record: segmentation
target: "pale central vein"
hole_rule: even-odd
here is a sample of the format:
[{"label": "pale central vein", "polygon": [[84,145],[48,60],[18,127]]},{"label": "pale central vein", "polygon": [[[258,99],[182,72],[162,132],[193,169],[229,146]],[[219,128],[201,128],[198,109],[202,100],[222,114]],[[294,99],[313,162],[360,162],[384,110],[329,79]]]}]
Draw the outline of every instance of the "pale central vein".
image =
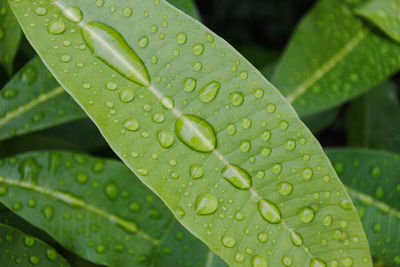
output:
[{"label": "pale central vein", "polygon": [[45,102],[59,95],[64,92],[65,92],[63,88],[60,86],[53,90],[41,95],[38,97],[34,99],[19,107],[15,110],[7,113],[4,117],[0,118],[0,127],[4,126],[6,123],[12,120],[28,111]]},{"label": "pale central vein", "polygon": [[[112,53],[120,61],[122,65],[131,67],[129,62],[120,54],[116,51],[100,36],[95,32],[85,26],[86,23],[83,19],[78,25],[79,27],[84,28],[88,31],[91,31],[91,33],[96,39],[96,41],[101,42],[104,47],[108,49],[108,52]],[[154,95],[160,102],[165,95],[157,88],[152,84],[147,87]],[[196,133],[198,137],[202,139],[206,144],[209,144],[208,138],[199,130],[196,126],[189,122],[191,130]],[[216,149],[212,153],[221,161],[226,165],[230,164],[228,160]],[[252,195],[252,200],[258,201],[262,199],[258,192],[252,188],[249,189]],[[171,111],[179,119],[183,114],[180,110],[175,107],[172,107]],[[64,10],[66,6],[60,1],[56,0],[54,3],[62,10]],[[281,223],[284,227],[289,233],[293,233],[293,231],[282,219]],[[313,258],[313,257],[309,252],[305,250],[306,254]],[[238,172],[237,175],[242,176]],[[136,73],[142,78],[139,73]],[[301,246],[305,248],[304,244]],[[357,44],[353,44],[354,47]]]},{"label": "pale central vein", "polygon": [[204,267],[211,267],[213,262],[213,260],[215,256],[215,255],[210,249],[209,252],[208,251],[206,262]]},{"label": "pale central vein", "polygon": [[93,205],[80,198],[71,195],[57,190],[53,190],[45,187],[30,183],[7,178],[0,176],[0,183],[4,183],[11,186],[14,186],[33,191],[52,197],[74,207],[80,207],[107,219],[112,223],[120,226],[126,229],[133,229],[137,230],[137,234],[143,238],[150,241],[154,244],[158,244],[159,240],[154,238],[150,236],[146,233],[138,229],[136,223],[129,221],[115,215]]},{"label": "pale central vein", "polygon": [[293,103],[311,87],[318,81],[327,73],[340,63],[342,59],[352,52],[361,41],[365,38],[366,34],[365,30],[361,29],[346,45],[329,59],[326,63],[319,68],[307,79],[297,87],[293,91],[292,93],[286,96],[286,98],[291,104]]}]

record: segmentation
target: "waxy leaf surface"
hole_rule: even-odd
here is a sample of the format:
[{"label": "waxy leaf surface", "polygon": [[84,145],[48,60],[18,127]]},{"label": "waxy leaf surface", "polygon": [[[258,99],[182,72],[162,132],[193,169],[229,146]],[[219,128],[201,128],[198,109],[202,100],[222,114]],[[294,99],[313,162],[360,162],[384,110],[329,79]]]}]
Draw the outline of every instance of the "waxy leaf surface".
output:
[{"label": "waxy leaf surface", "polygon": [[[163,200],[183,225],[232,266],[280,266],[291,262],[305,266],[323,266],[329,263],[350,262],[355,266],[371,266],[371,261],[367,241],[351,200],[318,143],[284,98],[264,77],[227,43],[198,22],[186,16],[164,1],[115,0],[91,2],[65,0],[39,2],[39,1],[9,1],[29,40],[60,83],[85,110],[98,127],[115,152],[135,174]],[[357,241],[345,246],[344,241],[332,236],[342,220],[348,220],[348,227],[342,231],[350,238],[356,236]],[[321,221],[328,216],[332,217],[332,224],[325,226]],[[45,14],[37,15],[38,6],[46,10]],[[323,238],[329,240],[328,244],[320,243]],[[84,64],[79,70],[76,64]]]},{"label": "waxy leaf surface", "polygon": [[0,261],[2,266],[37,266],[60,267],[66,267],[70,266],[55,250],[39,240],[31,236],[24,234],[20,231],[3,224],[0,224]]},{"label": "waxy leaf surface", "polygon": [[[281,91],[294,106],[301,116],[312,114],[335,107],[367,91],[385,80],[399,69],[400,61],[400,45],[392,41],[355,15],[350,5],[344,0],[321,0],[315,6],[305,17],[299,25],[278,65],[272,81],[275,86]],[[371,65],[375,67],[366,67]]]},{"label": "waxy leaf surface", "polygon": [[378,262],[382,262],[387,266],[400,266],[400,209],[399,205],[400,201],[400,156],[394,153],[363,150],[348,150],[339,149],[326,151],[331,160],[338,174],[347,188],[356,206],[362,220],[370,245],[373,256]]},{"label": "waxy leaf surface", "polygon": [[177,222],[165,206],[150,190],[145,187],[125,165],[117,161],[96,159],[84,155],[61,152],[32,152],[0,161],[0,202],[27,221],[46,232],[63,246],[84,258],[96,263],[111,266],[180,266],[224,266],[224,263],[201,242],[193,236]]}]

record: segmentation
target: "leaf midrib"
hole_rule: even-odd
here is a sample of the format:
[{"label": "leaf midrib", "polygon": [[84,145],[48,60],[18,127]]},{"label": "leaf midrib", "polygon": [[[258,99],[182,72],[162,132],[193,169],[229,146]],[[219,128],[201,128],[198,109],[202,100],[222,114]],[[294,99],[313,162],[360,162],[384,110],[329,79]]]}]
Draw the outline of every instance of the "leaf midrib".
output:
[{"label": "leaf midrib", "polygon": [[[36,192],[56,199],[68,205],[77,206],[90,212],[94,213],[107,219],[112,223],[119,223],[123,225],[130,225],[136,227],[136,223],[123,219],[116,215],[98,207],[89,203],[82,199],[77,198],[70,195],[57,190],[50,189],[39,185],[21,181],[19,181],[16,179],[0,176],[0,183],[4,183],[10,186],[13,186],[28,190],[31,190]],[[153,245],[157,245],[161,240],[154,238],[145,232],[144,232],[138,228],[136,234],[149,241],[153,243]]]},{"label": "leaf midrib", "polygon": [[342,59],[352,52],[362,40],[366,37],[367,33],[366,29],[362,28],[362,29],[358,31],[352,39],[344,45],[342,49],[340,50],[326,61],[326,63],[319,68],[307,79],[297,87],[293,91],[292,93],[286,96],[286,99],[292,104],[310,88],[317,82],[324,77],[324,75],[330,71],[340,63]]},{"label": "leaf midrib", "polygon": [[4,126],[6,124],[10,121],[14,119],[31,110],[41,104],[59,95],[64,92],[65,92],[63,88],[60,86],[44,94],[41,94],[37,97],[24,104],[13,111],[6,113],[6,115],[0,118],[0,127]]}]

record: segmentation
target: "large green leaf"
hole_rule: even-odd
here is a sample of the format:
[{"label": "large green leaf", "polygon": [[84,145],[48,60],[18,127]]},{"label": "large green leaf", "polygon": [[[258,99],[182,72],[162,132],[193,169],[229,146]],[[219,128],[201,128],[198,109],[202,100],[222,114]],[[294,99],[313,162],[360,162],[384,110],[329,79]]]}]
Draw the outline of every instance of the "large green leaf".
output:
[{"label": "large green leaf", "polygon": [[0,92],[0,140],[34,131],[85,117],[84,112],[59,85],[48,71],[37,56],[31,61],[19,72],[10,81]]},{"label": "large green leaf", "polygon": [[[232,266],[264,265],[278,266],[292,262],[304,266],[322,266],[327,262],[353,262],[353,266],[371,266],[367,241],[360,222],[350,199],[317,141],[301,122],[295,112],[278,91],[253,67],[224,41],[199,23],[163,1],[116,0],[91,2],[71,1],[22,1],[9,1],[28,38],[61,84],[88,113],[119,157],[135,172],[142,181],[161,197],[181,223]],[[348,237],[357,237],[359,241],[346,246],[344,240],[335,240],[333,235],[341,220],[348,220],[348,228],[342,231]],[[323,218],[333,218],[332,224],[322,224]],[[80,70],[75,67],[79,62],[85,65]],[[320,241],[325,239],[329,240],[328,245]]]},{"label": "large green leaf", "polygon": [[371,0],[364,3],[356,9],[356,13],[370,21],[376,25],[392,38],[397,41],[400,41],[400,2],[397,0]]},{"label": "large green leaf", "polygon": [[400,155],[391,153],[363,150],[342,150],[328,150],[327,153],[335,167],[337,172],[347,187],[361,216],[363,224],[367,234],[373,255],[379,261],[383,261],[386,266],[400,266],[400,205]]},{"label": "large green leaf", "polygon": [[[0,164],[0,201],[24,219],[50,234],[56,241],[77,254],[93,262],[113,266],[150,266],[185,266],[188,262],[194,266],[207,266],[208,257],[214,257],[207,247],[179,225],[162,202],[135,177],[127,167],[117,161],[95,159],[84,155],[59,152],[40,152],[21,155],[3,160]],[[218,266],[217,256],[215,258],[216,264],[212,266]]]},{"label": "large green leaf", "polygon": [[386,82],[358,99],[350,106],[346,115],[348,145],[356,147],[366,147],[378,149],[384,149],[396,152],[400,152],[400,105],[396,85],[392,82]]},{"label": "large green leaf", "polygon": [[17,22],[8,5],[7,0],[0,0],[0,64],[3,65],[7,72],[10,74],[12,73],[14,57],[15,57],[17,51],[21,36],[21,31],[19,26]]},{"label": "large green leaf", "polygon": [[357,96],[379,84],[399,69],[400,61],[400,46],[364,24],[362,20],[353,14],[350,6],[343,0],[322,0],[307,14],[298,27],[277,67],[275,74],[272,80],[273,84],[284,94],[302,116],[319,112],[336,106]]},{"label": "large green leaf", "polygon": [[55,250],[39,240],[33,237],[26,235],[21,232],[6,225],[0,224],[0,261],[2,266],[37,266],[60,267],[65,267],[70,266]]}]

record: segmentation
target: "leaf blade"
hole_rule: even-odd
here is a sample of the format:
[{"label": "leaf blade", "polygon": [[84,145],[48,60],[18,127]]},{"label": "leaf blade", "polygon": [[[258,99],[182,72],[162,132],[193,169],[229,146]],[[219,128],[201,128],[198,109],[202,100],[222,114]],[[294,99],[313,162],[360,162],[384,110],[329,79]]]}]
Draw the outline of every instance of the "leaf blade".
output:
[{"label": "leaf blade", "polygon": [[[44,38],[49,38],[47,28],[36,29],[34,37],[21,13],[30,8],[28,3],[12,4],[26,34],[62,85],[86,109],[114,150],[148,187],[158,194],[179,219],[183,225],[232,265],[249,265],[253,262],[264,262],[267,258],[270,265],[279,265],[288,251],[279,251],[275,245],[257,240],[258,233],[244,234],[248,228],[256,229],[265,227],[273,234],[268,238],[278,240],[296,251],[291,254],[296,261],[309,265],[322,258],[326,261],[338,260],[338,254],[326,253],[322,245],[311,252],[303,247],[313,244],[316,230],[327,231],[317,222],[330,211],[327,202],[336,207],[335,216],[352,217],[349,229],[360,236],[364,236],[354,209],[348,204],[347,209],[339,209],[339,203],[350,200],[318,143],[301,122],[283,97],[263,78],[261,74],[225,42],[196,21],[189,19],[163,1],[148,2],[130,1],[138,14],[122,21],[135,21],[136,30],[127,35],[128,26],[117,23],[122,19],[118,12],[119,2],[114,0],[110,10],[87,3],[80,3],[83,19],[79,25],[61,20],[66,27],[76,28],[73,32],[67,31],[58,36],[79,42],[85,41],[89,48],[73,52],[76,59],[85,59],[93,71],[81,72],[72,80],[62,69],[73,65],[59,63],[60,53],[71,53],[72,51],[44,53],[46,44],[35,43],[38,33]],[[311,207],[316,204],[311,198],[300,204],[294,199],[306,194],[305,189],[300,184],[311,183],[316,191],[336,189],[341,192],[339,197],[332,197],[317,204],[325,211],[316,213],[315,223],[303,224],[310,221]],[[263,179],[262,173],[275,178],[287,176],[293,184],[301,186],[289,197],[283,198],[278,191],[278,180]],[[370,262],[367,242],[363,237],[357,252],[348,252],[358,264],[365,260]],[[56,5],[46,4],[47,14],[58,14],[69,5],[76,5],[75,1],[58,1]],[[270,203],[279,203],[284,217],[278,225],[268,223],[262,218],[270,218],[269,211],[273,211],[274,222],[279,222],[277,208]],[[121,104],[120,95],[130,89],[138,97],[126,105]],[[294,248],[290,237],[297,228],[303,236],[304,243]],[[191,167],[204,169],[202,179],[192,181],[190,175]],[[144,22],[151,17],[151,24],[159,26],[160,32],[152,33]],[[312,160],[305,164],[300,153],[304,149],[313,155]],[[235,124],[236,134],[232,136],[224,130],[228,123]],[[230,179],[222,178],[221,172],[229,164],[229,171]],[[92,90],[81,90],[81,84],[90,80]],[[266,247],[274,251],[274,257],[265,256]],[[246,172],[252,177],[253,185],[248,191],[249,184]],[[329,189],[323,180],[324,175],[329,175]],[[244,255],[247,247],[253,251],[251,256]],[[142,74],[144,67],[148,72],[150,81]],[[80,36],[81,27],[85,27],[84,40]],[[330,246],[341,247],[340,242],[333,241]],[[273,155],[269,157],[269,145],[273,146]],[[232,97],[229,88],[237,88]],[[151,84],[146,89],[137,84]],[[222,245],[228,234],[228,245]],[[224,234],[223,228],[234,229]],[[127,53],[131,55],[129,59],[122,60]],[[105,67],[107,75],[100,73]],[[291,175],[292,167],[298,171]],[[259,202],[264,209],[258,211]],[[89,23],[101,18],[101,22]],[[193,152],[193,148],[205,153]],[[231,205],[235,199],[237,208]],[[204,228],[196,225],[214,226]],[[141,68],[132,67],[138,63]],[[180,135],[172,133],[183,131]],[[233,185],[244,190],[239,191]],[[220,198],[224,204],[218,204]],[[166,21],[170,15],[173,19]],[[263,140],[260,136],[264,131]]]}]

